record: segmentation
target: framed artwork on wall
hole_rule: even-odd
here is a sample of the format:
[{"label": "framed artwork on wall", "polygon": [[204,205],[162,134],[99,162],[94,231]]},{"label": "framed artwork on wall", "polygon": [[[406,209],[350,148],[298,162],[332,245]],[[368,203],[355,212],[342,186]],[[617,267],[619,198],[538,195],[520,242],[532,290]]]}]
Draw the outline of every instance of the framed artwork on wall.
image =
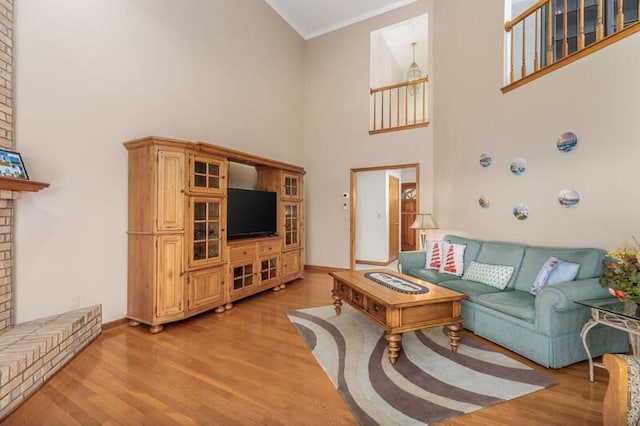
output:
[{"label": "framed artwork on wall", "polygon": [[558,200],[561,206],[569,208],[574,207],[578,205],[581,199],[581,195],[576,189],[572,188],[565,188],[560,191],[558,196]]},{"label": "framed artwork on wall", "polygon": [[522,203],[515,205],[512,211],[515,218],[519,220],[524,220],[528,218],[529,214],[529,209],[527,205]]},{"label": "framed artwork on wall", "polygon": [[557,141],[556,146],[557,144],[557,149],[561,152],[566,153],[571,151],[576,148],[578,142],[578,138],[574,133],[570,132],[566,132],[561,134]]},{"label": "framed artwork on wall", "polygon": [[18,152],[16,152],[0,148],[0,176],[28,180],[29,178],[21,156]]},{"label": "framed artwork on wall", "polygon": [[491,165],[492,161],[492,157],[490,153],[485,152],[481,154],[479,162],[482,167],[487,167]]},{"label": "framed artwork on wall", "polygon": [[511,173],[515,175],[520,175],[524,173],[526,171],[527,167],[527,162],[525,159],[518,157],[519,158],[514,158],[510,166]]}]

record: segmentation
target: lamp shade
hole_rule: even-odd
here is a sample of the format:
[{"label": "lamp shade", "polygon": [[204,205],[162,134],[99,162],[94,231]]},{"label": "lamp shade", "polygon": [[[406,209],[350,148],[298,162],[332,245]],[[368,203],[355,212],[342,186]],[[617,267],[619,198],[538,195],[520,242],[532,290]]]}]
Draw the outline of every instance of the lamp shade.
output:
[{"label": "lamp shade", "polygon": [[417,214],[415,221],[411,224],[410,228],[415,229],[439,229],[435,223],[431,214]]}]

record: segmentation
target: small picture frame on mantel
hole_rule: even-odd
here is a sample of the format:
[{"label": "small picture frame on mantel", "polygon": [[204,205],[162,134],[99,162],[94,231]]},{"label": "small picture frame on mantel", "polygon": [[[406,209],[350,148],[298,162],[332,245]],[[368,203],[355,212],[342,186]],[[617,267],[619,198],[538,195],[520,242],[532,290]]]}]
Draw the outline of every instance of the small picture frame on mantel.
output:
[{"label": "small picture frame on mantel", "polygon": [[28,174],[23,162],[21,155],[17,152],[12,151],[0,148],[0,176],[26,180],[29,180]]}]

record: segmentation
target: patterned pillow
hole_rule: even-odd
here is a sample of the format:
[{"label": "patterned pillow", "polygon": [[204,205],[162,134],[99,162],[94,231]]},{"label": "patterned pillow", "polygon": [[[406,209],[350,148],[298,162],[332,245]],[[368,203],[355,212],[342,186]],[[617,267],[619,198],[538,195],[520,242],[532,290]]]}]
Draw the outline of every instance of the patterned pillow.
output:
[{"label": "patterned pillow", "polygon": [[444,256],[440,269],[440,272],[458,276],[463,275],[464,261],[464,255],[467,245],[465,244],[456,244],[444,242],[442,252]]},{"label": "patterned pillow", "polygon": [[580,265],[575,263],[565,262],[555,257],[551,256],[545,262],[541,268],[529,292],[534,296],[546,286],[561,282],[572,281],[577,274]]},{"label": "patterned pillow", "polygon": [[444,243],[449,242],[442,240],[428,240],[426,244],[426,260],[425,269],[435,269],[439,270],[442,264],[443,252],[442,253]]},{"label": "patterned pillow", "polygon": [[481,283],[503,290],[508,284],[515,269],[513,266],[480,263],[478,262],[472,261],[462,277],[463,280],[475,281]]}]

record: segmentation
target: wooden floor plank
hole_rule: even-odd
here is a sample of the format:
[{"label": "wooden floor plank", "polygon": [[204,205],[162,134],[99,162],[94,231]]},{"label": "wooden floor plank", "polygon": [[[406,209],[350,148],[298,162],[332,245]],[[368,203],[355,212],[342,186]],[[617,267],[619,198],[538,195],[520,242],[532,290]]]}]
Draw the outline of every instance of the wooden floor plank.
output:
[{"label": "wooden floor plank", "polygon": [[[146,327],[130,328],[125,323],[109,328],[6,419],[2,425],[176,424],[273,425],[353,425],[357,423],[328,378],[286,316],[286,311],[331,304],[332,279],[324,273],[308,272],[305,280],[292,283],[280,292],[266,292],[235,303],[234,308],[222,314],[207,313],[176,324],[167,325],[162,333],[151,335]],[[602,402],[609,377],[604,369],[596,369],[596,383],[589,382],[586,361],[560,370],[549,370],[467,332],[463,332],[463,338],[476,339],[558,380],[559,385],[443,422],[440,425],[512,425],[515,418],[528,425],[600,425],[602,421]]]}]

